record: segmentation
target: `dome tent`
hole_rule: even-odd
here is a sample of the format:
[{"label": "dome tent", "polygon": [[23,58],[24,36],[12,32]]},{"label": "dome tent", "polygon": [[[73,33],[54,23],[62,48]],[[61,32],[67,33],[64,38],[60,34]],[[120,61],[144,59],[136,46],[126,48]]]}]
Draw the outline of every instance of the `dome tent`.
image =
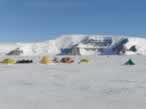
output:
[{"label": "dome tent", "polygon": [[88,63],[89,61],[89,59],[81,59],[79,63]]},{"label": "dome tent", "polygon": [[60,62],[64,63],[68,63],[69,64],[74,63],[74,59],[70,57],[63,57]]},{"label": "dome tent", "polygon": [[135,63],[131,60],[133,59],[129,59],[125,64],[126,65],[135,65]]},{"label": "dome tent", "polygon": [[52,63],[50,58],[48,56],[44,56],[41,60],[40,63],[43,64],[51,64]]},{"label": "dome tent", "polygon": [[5,59],[1,62],[0,63],[5,64],[16,64],[16,61],[10,58],[7,58]]}]

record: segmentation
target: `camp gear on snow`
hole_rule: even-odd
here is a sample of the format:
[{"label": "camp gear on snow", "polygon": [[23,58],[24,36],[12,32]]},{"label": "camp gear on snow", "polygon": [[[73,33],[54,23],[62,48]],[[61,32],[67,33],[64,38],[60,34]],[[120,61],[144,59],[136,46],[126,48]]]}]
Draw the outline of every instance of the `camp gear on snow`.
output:
[{"label": "camp gear on snow", "polygon": [[81,59],[79,63],[88,63],[90,61],[87,59]]},{"label": "camp gear on snow", "polygon": [[40,63],[43,64],[48,64],[52,63],[49,57],[48,56],[44,56],[41,60]]},{"label": "camp gear on snow", "polygon": [[135,65],[135,63],[130,59],[124,64],[127,65]]},{"label": "camp gear on snow", "polygon": [[27,63],[33,63],[33,61],[31,60],[26,60],[22,59],[24,60],[19,60],[15,63],[21,64],[25,63],[29,64]]},{"label": "camp gear on snow", "polygon": [[57,57],[56,56],[53,60],[53,62],[58,63],[60,62],[59,58]]},{"label": "camp gear on snow", "polygon": [[64,63],[73,63],[74,61],[74,59],[70,57],[65,57],[61,59],[61,62]]},{"label": "camp gear on snow", "polygon": [[16,64],[16,61],[10,58],[7,58],[5,59],[1,62],[0,63],[5,64]]}]

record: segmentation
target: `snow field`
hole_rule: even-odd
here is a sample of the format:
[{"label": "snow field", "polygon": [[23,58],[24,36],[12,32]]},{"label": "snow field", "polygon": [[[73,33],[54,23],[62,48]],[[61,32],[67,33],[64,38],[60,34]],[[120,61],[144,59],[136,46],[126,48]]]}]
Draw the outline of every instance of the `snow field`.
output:
[{"label": "snow field", "polygon": [[[146,107],[146,79],[145,81],[146,75],[146,57],[144,56],[88,56],[87,58],[92,59],[91,63],[85,64],[78,64],[77,62],[73,64],[66,64],[46,65],[38,64],[39,57],[33,57],[36,63],[31,64],[13,65],[6,65],[0,64],[0,108],[5,109],[49,109],[47,108],[56,109],[108,109],[145,109]],[[125,66],[122,64],[131,58],[137,64],[133,66]],[[75,57],[76,61],[84,57]],[[19,57],[19,59],[22,58],[24,57]],[[18,59],[18,57],[13,58]]]}]

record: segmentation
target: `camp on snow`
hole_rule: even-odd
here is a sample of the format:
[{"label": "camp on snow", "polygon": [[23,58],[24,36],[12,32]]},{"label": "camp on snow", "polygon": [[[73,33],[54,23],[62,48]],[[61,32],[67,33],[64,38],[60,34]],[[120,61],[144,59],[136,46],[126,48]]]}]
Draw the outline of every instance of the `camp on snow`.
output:
[{"label": "camp on snow", "polygon": [[24,60],[19,60],[15,62],[18,64],[24,64],[27,63],[25,64],[33,63],[33,60],[28,60],[22,59]]},{"label": "camp on snow", "polygon": [[3,64],[16,64],[16,61],[10,58],[7,58],[5,59],[1,62],[0,63]]},{"label": "camp on snow", "polygon": [[135,65],[135,63],[131,60],[133,59],[129,59],[124,65]]},{"label": "camp on snow", "polygon": [[61,62],[64,63],[73,63],[74,61],[74,59],[70,57],[65,57],[61,59]]},{"label": "camp on snow", "polygon": [[40,63],[43,64],[51,64],[52,63],[51,59],[47,56],[45,56],[41,59]]}]

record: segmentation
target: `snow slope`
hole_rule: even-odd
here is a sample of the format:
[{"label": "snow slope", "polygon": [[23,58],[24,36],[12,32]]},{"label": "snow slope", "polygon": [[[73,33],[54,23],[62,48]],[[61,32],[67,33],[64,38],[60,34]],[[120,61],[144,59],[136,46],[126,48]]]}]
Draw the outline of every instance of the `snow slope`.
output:
[{"label": "snow slope", "polygon": [[137,53],[142,55],[146,55],[146,39],[144,38],[129,38],[128,37],[129,41],[126,45],[127,48],[130,48],[132,44],[133,45],[136,45],[138,51],[137,52]]},{"label": "snow slope", "polygon": [[[94,57],[86,57],[92,59],[92,62],[88,64],[76,64],[78,63],[70,64],[44,65],[41,65],[36,63],[27,65],[28,64],[16,65],[4,65],[0,64],[0,108],[3,109],[146,109],[146,66],[145,68],[146,62],[146,57],[142,56],[98,56]],[[122,65],[131,57],[136,64],[137,65],[131,66],[126,66]],[[30,57],[37,61],[37,57]],[[77,60],[83,57],[75,57]],[[0,56],[0,60],[2,59]]]},{"label": "snow slope", "polygon": [[[137,51],[136,53],[130,52],[126,52],[127,55],[135,54],[139,54],[146,55],[146,39],[144,38],[140,38],[124,36],[120,36],[104,35],[63,35],[53,40],[46,41],[42,42],[32,43],[24,43],[6,44],[0,44],[0,52],[1,54],[5,54],[12,50],[16,48],[19,48],[24,51],[23,55],[26,56],[36,55],[47,54],[53,55],[60,54],[62,49],[70,48],[77,44],[78,44],[83,40],[87,38],[92,39],[100,40],[104,40],[106,37],[110,37],[112,39],[112,43],[107,50],[107,51],[111,53],[108,54],[112,54],[111,50],[110,50],[113,45],[119,42],[122,37],[128,38],[129,42],[126,45],[127,48],[129,48],[133,45],[136,45]],[[86,56],[86,52],[82,54],[85,54]]]},{"label": "snow slope", "polygon": [[9,44],[6,43],[4,44],[0,44],[0,54],[4,54],[9,52],[10,51],[14,49],[19,45],[15,44],[11,44],[7,43]]}]

